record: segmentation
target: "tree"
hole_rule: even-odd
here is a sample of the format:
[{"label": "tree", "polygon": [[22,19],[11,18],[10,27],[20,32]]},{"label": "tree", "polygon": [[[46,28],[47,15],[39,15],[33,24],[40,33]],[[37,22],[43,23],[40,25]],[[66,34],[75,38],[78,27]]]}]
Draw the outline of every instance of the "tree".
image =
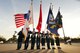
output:
[{"label": "tree", "polygon": [[14,31],[14,33],[13,37],[10,38],[9,37],[8,42],[12,42],[13,43],[17,42],[17,39],[15,34],[18,32]]},{"label": "tree", "polygon": [[4,44],[6,41],[7,40],[3,37],[0,37],[0,41],[3,41]]},{"label": "tree", "polygon": [[17,41],[16,35],[13,35],[12,40],[13,43]]}]

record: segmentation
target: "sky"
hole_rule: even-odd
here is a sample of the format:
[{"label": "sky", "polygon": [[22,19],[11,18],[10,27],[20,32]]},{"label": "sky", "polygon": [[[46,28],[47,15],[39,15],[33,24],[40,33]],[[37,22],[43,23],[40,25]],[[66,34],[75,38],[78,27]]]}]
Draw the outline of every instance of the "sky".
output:
[{"label": "sky", "polygon": [[[47,18],[50,5],[51,2],[53,5],[53,11],[54,19],[56,17],[58,10],[59,6],[60,7],[60,11],[63,17],[62,20],[63,20],[63,24],[65,35],[66,36],[73,37],[71,38],[80,37],[80,23],[79,25],[80,21],[80,0],[42,0],[42,27],[41,31],[45,30],[46,24],[46,22]],[[27,13],[30,7],[30,2],[32,1],[28,0],[0,0],[0,36],[2,36],[6,38],[7,39],[11,38],[13,36],[14,32],[15,31],[19,32],[20,31],[22,27],[18,28],[17,29],[15,23],[15,19],[14,15],[18,13]],[[35,29],[38,23],[39,16],[40,4],[40,0],[33,0],[33,15],[34,23],[34,27]],[[60,37],[64,37],[62,28],[61,27],[58,31],[58,32],[60,35]]]}]

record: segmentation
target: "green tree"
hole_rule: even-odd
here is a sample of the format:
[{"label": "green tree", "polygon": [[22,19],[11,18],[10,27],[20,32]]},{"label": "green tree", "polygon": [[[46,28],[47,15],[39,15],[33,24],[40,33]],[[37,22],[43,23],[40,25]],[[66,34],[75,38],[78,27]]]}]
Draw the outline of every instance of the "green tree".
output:
[{"label": "green tree", "polygon": [[14,31],[14,35],[10,38],[9,37],[8,42],[12,42],[13,43],[17,42],[17,39],[15,34],[18,32]]},{"label": "green tree", "polygon": [[0,41],[3,41],[4,44],[6,41],[7,40],[3,37],[0,37]]}]

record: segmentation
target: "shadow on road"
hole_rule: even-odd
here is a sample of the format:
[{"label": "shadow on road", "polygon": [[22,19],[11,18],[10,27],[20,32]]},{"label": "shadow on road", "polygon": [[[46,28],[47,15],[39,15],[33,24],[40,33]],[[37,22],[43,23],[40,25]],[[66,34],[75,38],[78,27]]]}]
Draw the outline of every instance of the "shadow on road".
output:
[{"label": "shadow on road", "polygon": [[[3,52],[0,52],[0,53],[67,53],[60,49],[55,49],[54,51],[53,49],[44,49],[43,51],[42,49],[37,50],[35,49],[35,50],[9,50],[9,51],[3,51]],[[55,51],[55,50],[57,50]],[[56,51],[57,51],[57,52]]]}]

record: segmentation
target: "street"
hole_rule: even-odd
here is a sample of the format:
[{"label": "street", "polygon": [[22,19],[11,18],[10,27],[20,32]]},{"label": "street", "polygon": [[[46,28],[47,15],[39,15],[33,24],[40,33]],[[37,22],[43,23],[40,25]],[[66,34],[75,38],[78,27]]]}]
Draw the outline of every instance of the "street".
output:
[{"label": "street", "polygon": [[[42,49],[40,49],[38,50],[36,49],[36,44],[34,50],[30,50],[30,47],[31,45],[29,44],[28,50],[23,50],[24,49],[24,44],[22,45],[22,48],[20,50],[16,50],[17,47],[17,44],[0,44],[0,53],[80,53],[80,43],[72,43],[72,45],[69,45],[69,44],[64,44],[64,43],[61,43],[61,49],[57,49],[56,45],[55,46],[56,49],[53,50],[52,48],[51,49],[47,49],[47,45],[46,45],[46,49],[44,49],[42,50]],[[42,48],[42,47],[39,47]],[[50,47],[51,47],[51,46]]]}]

